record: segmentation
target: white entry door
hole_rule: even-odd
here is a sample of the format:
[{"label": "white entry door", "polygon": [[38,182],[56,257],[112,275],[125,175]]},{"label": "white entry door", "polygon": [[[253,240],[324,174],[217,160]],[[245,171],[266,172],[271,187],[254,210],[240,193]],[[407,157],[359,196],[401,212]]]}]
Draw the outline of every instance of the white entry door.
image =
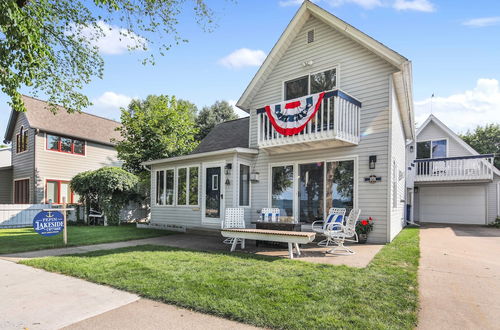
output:
[{"label": "white entry door", "polygon": [[224,216],[224,183],[225,185],[224,176],[224,164],[204,164],[202,176],[203,177],[202,196],[202,218],[204,223],[216,223],[220,224]]},{"label": "white entry door", "polygon": [[420,222],[450,223],[463,224],[477,224],[484,225],[486,222],[486,191],[484,185],[467,186],[455,185],[456,186],[438,187],[419,187],[419,206]]}]

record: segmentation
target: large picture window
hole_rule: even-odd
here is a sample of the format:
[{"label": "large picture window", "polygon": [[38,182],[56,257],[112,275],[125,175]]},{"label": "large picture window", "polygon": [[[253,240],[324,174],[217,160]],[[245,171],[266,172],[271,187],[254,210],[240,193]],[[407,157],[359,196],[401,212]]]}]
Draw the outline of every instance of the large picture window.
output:
[{"label": "large picture window", "polygon": [[239,206],[249,206],[250,204],[250,167],[246,165],[242,164],[240,164],[239,171]]},{"label": "large picture window", "polygon": [[85,145],[84,141],[79,140],[55,135],[47,134],[46,139],[46,149],[48,150],[67,153],[81,155],[85,155]]},{"label": "large picture window", "polygon": [[331,207],[340,208],[346,208],[346,215],[354,208],[354,161],[352,160],[327,162],[326,169],[326,213]]},{"label": "large picture window", "polygon": [[272,190],[271,199],[271,207],[280,209],[280,219],[293,219],[293,191],[294,193],[293,185],[294,171],[292,165],[288,165],[286,166],[280,166],[272,167],[272,183],[271,192]]},{"label": "large picture window", "polygon": [[305,96],[311,94],[327,91],[337,88],[337,70],[334,68],[328,70],[315,73],[309,75],[294,79],[284,82],[284,99],[287,100],[293,99]]},{"label": "large picture window", "polygon": [[447,139],[442,139],[440,140],[436,140],[417,142],[417,159],[424,159],[447,158]]}]

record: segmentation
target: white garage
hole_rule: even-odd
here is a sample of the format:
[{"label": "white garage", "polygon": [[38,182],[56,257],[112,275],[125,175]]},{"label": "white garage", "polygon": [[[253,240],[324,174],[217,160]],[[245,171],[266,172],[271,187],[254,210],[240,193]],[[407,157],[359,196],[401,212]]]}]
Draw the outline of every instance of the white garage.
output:
[{"label": "white garage", "polygon": [[484,185],[454,185],[452,186],[431,186],[419,187],[419,216],[421,222],[452,223],[461,224],[479,224],[484,225],[486,222],[486,190]]}]

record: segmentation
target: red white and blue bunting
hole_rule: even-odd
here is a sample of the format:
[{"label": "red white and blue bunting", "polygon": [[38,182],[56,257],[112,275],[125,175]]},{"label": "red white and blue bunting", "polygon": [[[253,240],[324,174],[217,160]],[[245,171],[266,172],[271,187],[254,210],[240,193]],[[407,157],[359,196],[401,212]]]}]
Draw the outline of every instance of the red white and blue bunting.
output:
[{"label": "red white and blue bunting", "polygon": [[283,135],[294,135],[299,133],[304,129],[306,125],[314,116],[318,110],[325,94],[325,92],[314,94],[299,98],[282,102],[265,107],[267,115],[271,123],[277,132]]}]

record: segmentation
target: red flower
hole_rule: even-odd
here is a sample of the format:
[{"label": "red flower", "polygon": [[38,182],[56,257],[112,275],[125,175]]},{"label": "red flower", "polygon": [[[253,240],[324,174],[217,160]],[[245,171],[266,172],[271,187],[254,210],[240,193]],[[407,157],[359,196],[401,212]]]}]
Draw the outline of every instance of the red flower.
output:
[{"label": "red flower", "polygon": [[364,226],[368,225],[368,221],[367,220],[363,220],[362,219],[361,224]]},{"label": "red flower", "polygon": [[372,217],[369,217],[370,222],[372,219]]}]

